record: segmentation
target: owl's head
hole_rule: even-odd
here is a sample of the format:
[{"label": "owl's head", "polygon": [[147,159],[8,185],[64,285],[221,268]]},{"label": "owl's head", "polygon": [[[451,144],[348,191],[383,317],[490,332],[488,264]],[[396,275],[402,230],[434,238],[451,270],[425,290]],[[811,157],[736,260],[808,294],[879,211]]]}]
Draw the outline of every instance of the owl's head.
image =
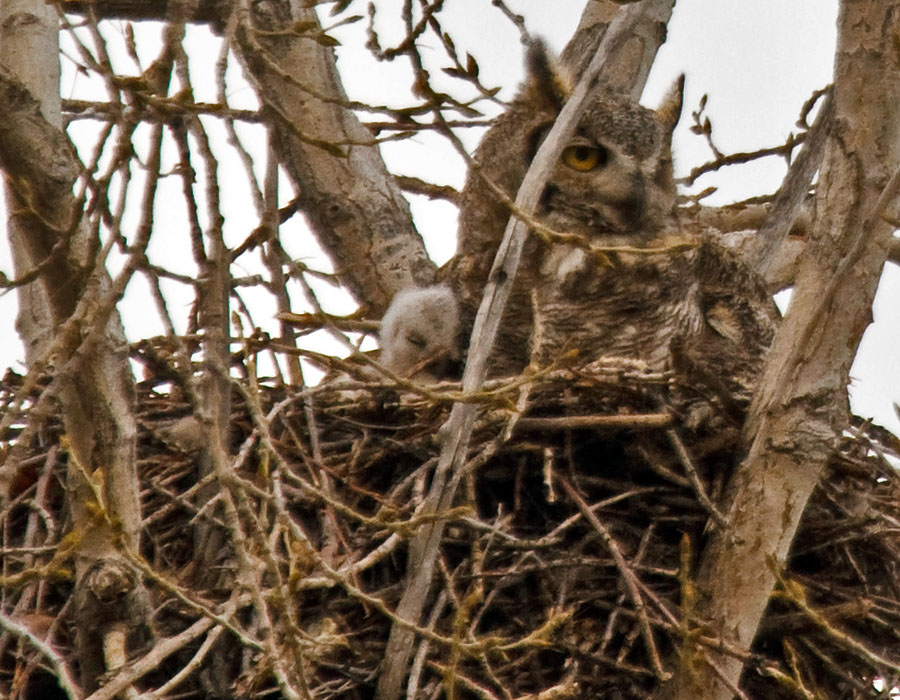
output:
[{"label": "owl's head", "polygon": [[[684,80],[682,75],[656,111],[647,109],[627,96],[600,86],[589,97],[578,125],[548,181],[539,211],[550,227],[598,238],[600,243],[610,245],[641,245],[658,233],[673,211],[676,202],[671,149],[671,138],[682,108]],[[522,96],[535,101],[548,118],[544,124],[538,125],[531,136],[532,150],[529,161],[556,118],[569,93],[559,91],[568,83],[553,77],[555,71],[546,51],[539,42],[528,51],[529,83]]]},{"label": "owl's head", "polygon": [[399,375],[423,382],[434,381],[443,377],[451,364],[459,359],[458,336],[460,322],[458,304],[452,291],[444,284],[423,288],[415,287],[402,290],[396,294],[382,320],[380,337],[382,348],[381,360],[385,367]]},{"label": "owl's head", "polygon": [[[602,245],[642,245],[659,232],[675,208],[675,192],[670,139],[681,112],[684,78],[680,78],[656,111],[643,107],[629,97],[599,85],[588,100],[575,133],[563,151],[544,192],[538,214],[552,229],[589,236]],[[527,78],[514,101],[485,136],[475,157],[482,174],[502,187],[513,198],[541,142],[551,128],[571,92],[571,83],[540,41],[532,43],[527,56]],[[461,249],[466,247],[466,238],[499,240],[509,214],[481,200],[492,196],[473,173],[461,197]],[[494,219],[499,230],[488,232]]]},{"label": "owl's head", "polygon": [[[675,123],[666,123],[661,116],[670,114],[670,110],[654,112],[622,96],[605,91],[592,96],[573,135],[563,151],[548,181],[538,212],[551,228],[586,235],[605,245],[641,245],[658,233],[674,212],[675,192],[671,151],[671,133]],[[676,92],[680,110],[681,87]]]}]

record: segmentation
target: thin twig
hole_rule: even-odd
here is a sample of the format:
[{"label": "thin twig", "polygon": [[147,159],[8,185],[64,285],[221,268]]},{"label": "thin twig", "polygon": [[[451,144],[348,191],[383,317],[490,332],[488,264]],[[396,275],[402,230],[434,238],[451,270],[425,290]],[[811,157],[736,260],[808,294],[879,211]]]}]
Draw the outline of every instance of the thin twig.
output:
[{"label": "thin twig", "polygon": [[641,626],[643,640],[655,674],[661,680],[666,680],[671,676],[665,670],[660,659],[653,636],[643,599],[641,595],[637,577],[621,551],[610,531],[606,528],[577,491],[563,476],[557,476],[558,480],[568,495],[575,503],[585,518],[597,532],[609,552],[612,556],[623,579]]},{"label": "thin twig", "polygon": [[553,431],[586,429],[605,430],[618,430],[627,429],[639,431],[666,428],[672,425],[674,420],[669,413],[651,413],[649,414],[629,414],[547,417],[523,417],[518,420],[516,428],[520,430],[530,430]]},{"label": "thin twig", "polygon": [[715,505],[707,494],[694,461],[675,428],[669,428],[666,433],[688,476],[690,482],[700,503],[707,511],[717,526],[721,528],[726,529],[730,527],[728,520]]}]

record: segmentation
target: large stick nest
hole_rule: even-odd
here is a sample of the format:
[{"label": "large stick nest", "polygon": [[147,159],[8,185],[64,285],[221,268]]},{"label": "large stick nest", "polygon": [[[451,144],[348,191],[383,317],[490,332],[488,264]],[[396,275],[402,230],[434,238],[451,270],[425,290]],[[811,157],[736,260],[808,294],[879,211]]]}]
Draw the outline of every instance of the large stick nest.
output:
[{"label": "large stick nest", "polygon": [[[739,427],[721,418],[714,429],[688,430],[666,404],[675,389],[672,378],[613,360],[530,378],[526,385],[485,393],[461,489],[447,523],[407,685],[420,698],[451,696],[512,699],[530,697],[648,698],[674,664],[695,662],[713,640],[709,630],[691,616],[694,568],[711,528],[724,527],[728,481],[740,458]],[[141,385],[139,399],[144,576],[155,602],[153,639],[133,653],[136,661],[213,610],[232,626],[215,640],[203,635],[183,644],[136,684],[140,688],[158,687],[196,656],[201,660],[177,689],[178,697],[278,697],[277,671],[306,685],[310,697],[370,698],[374,692],[395,607],[405,586],[408,542],[429,518],[418,512],[435,466],[455,386],[424,394],[384,384],[358,382],[301,390],[262,388],[235,392],[228,484],[211,476],[203,488],[196,487],[206,456],[180,434],[174,422],[191,411],[176,390]],[[741,687],[748,698],[875,698],[899,682],[890,660],[900,659],[900,588],[899,577],[900,478],[891,463],[899,449],[894,436],[859,421],[844,437],[806,511],[789,560],[750,655]],[[11,501],[4,510],[3,613],[48,641],[73,668],[71,616],[67,612],[73,584],[65,566],[66,456],[59,420],[50,419],[20,464]],[[11,697],[46,698],[53,673],[33,646],[6,632],[0,638],[0,680]],[[20,378],[8,373],[1,398],[10,399]],[[212,557],[199,543],[221,542]]]}]

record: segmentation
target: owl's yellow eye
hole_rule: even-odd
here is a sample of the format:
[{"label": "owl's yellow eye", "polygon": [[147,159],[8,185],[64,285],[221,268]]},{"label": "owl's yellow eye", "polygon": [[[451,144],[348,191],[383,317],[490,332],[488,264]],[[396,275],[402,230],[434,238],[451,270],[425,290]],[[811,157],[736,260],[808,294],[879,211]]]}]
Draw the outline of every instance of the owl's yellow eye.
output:
[{"label": "owl's yellow eye", "polygon": [[577,171],[586,172],[605,165],[608,159],[608,152],[601,147],[595,147],[583,145],[576,145],[565,148],[562,154],[562,160],[565,165]]}]

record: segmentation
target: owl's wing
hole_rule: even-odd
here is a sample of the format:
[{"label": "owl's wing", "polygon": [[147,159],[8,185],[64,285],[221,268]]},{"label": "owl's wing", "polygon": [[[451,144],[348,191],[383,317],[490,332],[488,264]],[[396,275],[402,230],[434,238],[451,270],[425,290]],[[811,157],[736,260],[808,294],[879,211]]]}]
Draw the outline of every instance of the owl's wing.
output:
[{"label": "owl's wing", "polygon": [[698,258],[696,267],[701,287],[704,310],[709,325],[719,333],[735,342],[759,342],[768,347],[779,324],[781,316],[762,278],[738,254],[707,237],[701,243],[697,252]]}]

